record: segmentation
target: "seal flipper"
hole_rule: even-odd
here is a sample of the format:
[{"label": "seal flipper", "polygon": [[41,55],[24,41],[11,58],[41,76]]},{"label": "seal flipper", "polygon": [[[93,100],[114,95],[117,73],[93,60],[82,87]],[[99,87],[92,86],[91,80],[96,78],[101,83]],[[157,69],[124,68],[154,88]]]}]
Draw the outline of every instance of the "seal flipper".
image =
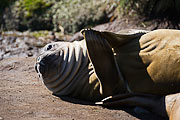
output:
[{"label": "seal flipper", "polygon": [[165,96],[159,96],[147,94],[131,93],[127,93],[129,94],[120,94],[115,96],[111,96],[104,99],[100,102],[96,102],[95,104],[110,108],[114,108],[129,107],[141,107],[146,109],[162,117],[168,118],[165,106]]},{"label": "seal flipper", "polygon": [[100,81],[102,92],[103,97],[106,97],[110,95],[114,95],[119,93],[123,93],[126,91],[125,87],[124,82],[120,77],[118,72],[116,68],[117,66],[114,57],[113,53],[112,48],[106,39],[102,36],[101,32],[100,32],[93,30],[89,29],[87,30],[83,30],[82,33],[84,35],[86,42],[88,54],[91,61],[94,67],[96,73]]},{"label": "seal flipper", "polygon": [[101,32],[101,34],[105,39],[106,37],[106,39],[113,49],[114,48],[118,46],[120,46],[128,42],[133,39],[135,39],[142,36],[143,35],[149,32],[150,31],[143,30],[129,29],[125,29],[127,30],[122,30],[116,33],[110,32],[105,32],[107,31]]}]

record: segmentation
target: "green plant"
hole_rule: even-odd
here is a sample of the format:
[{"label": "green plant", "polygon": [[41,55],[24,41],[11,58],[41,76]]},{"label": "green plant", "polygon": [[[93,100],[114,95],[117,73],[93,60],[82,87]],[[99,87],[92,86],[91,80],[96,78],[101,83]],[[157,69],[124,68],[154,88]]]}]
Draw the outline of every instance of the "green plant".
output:
[{"label": "green plant", "polygon": [[[9,30],[13,29],[22,31],[29,30],[35,31],[38,30],[49,30],[60,31],[59,27],[60,28],[64,28],[65,33],[74,33],[86,27],[91,27],[101,23],[107,22],[109,20],[108,13],[107,5],[111,6],[110,3],[105,0],[93,0],[89,1],[85,0],[17,0],[14,4],[10,6],[7,13],[4,13],[4,19],[6,28]],[[111,7],[110,8],[109,10],[111,11]]]},{"label": "green plant", "polygon": [[28,17],[27,18],[31,17],[35,15],[40,15],[44,13],[45,13],[46,10],[52,6],[52,2],[50,2],[46,0],[19,0],[18,6],[22,11],[23,9],[24,15],[24,17]]},{"label": "green plant", "polygon": [[[51,7],[54,3],[54,1],[44,0],[17,0],[14,5],[11,6],[10,13],[7,17],[6,22],[7,20],[6,24],[7,28],[13,29],[11,27],[11,26],[15,26],[14,29],[22,31],[27,30],[33,30],[31,31],[38,30],[42,30],[46,29],[49,30],[53,29],[52,21],[50,13],[50,9]],[[9,25],[10,24],[12,25]]]}]

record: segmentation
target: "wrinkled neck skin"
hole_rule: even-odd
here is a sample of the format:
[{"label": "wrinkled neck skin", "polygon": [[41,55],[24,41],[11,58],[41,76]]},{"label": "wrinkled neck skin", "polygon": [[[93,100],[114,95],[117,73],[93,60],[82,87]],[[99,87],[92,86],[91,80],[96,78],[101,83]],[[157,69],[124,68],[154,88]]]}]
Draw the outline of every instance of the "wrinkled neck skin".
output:
[{"label": "wrinkled neck skin", "polygon": [[[80,99],[88,100],[93,101],[97,101],[102,99],[102,96],[100,92],[100,85],[98,80],[93,69],[92,65],[89,61],[87,54],[87,50],[84,39],[81,41],[76,41],[72,43],[68,42],[60,42],[57,44],[63,44],[61,45],[55,49],[55,51],[59,51],[58,56],[59,54],[58,58],[57,58],[50,63],[47,64],[49,64],[48,69],[46,73],[48,75],[41,75],[41,77],[44,83],[49,90],[53,92],[53,94],[60,96],[68,96]],[[51,53],[45,52],[40,56],[48,56],[43,54],[53,54]],[[54,67],[55,68],[50,68],[50,67]],[[54,69],[56,69],[55,73]]]}]

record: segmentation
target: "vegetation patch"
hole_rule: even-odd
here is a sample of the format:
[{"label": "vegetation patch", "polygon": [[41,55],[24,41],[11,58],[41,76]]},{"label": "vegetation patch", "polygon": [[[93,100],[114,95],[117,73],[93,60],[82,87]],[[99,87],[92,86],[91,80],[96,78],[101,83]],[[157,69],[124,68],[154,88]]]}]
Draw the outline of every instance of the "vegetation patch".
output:
[{"label": "vegetation patch", "polygon": [[85,27],[92,26],[102,23],[107,22],[108,20],[107,15],[105,9],[106,5],[106,1],[94,0],[89,1],[85,0],[62,0],[55,4],[52,9],[54,29],[56,31],[58,31],[60,26],[61,26],[64,28],[65,32],[72,33],[74,33],[80,30]]},{"label": "vegetation patch", "polygon": [[155,20],[162,23],[163,22],[172,28],[179,28],[180,20],[180,0],[89,0],[91,1],[85,0],[0,0],[0,27],[6,30],[13,30],[24,31],[28,30],[32,31],[43,30],[50,30],[55,32],[59,32],[63,29],[66,34],[69,33],[73,34],[83,28],[92,27],[96,25],[115,20],[116,18],[120,19],[125,16],[130,16],[130,18],[134,17],[138,17],[142,19],[153,21]]},{"label": "vegetation patch", "polygon": [[21,10],[23,11],[24,15],[25,18],[29,18],[35,16],[43,14],[47,11],[46,10],[52,6],[52,2],[50,2],[46,0],[20,0],[18,3],[17,7]]}]

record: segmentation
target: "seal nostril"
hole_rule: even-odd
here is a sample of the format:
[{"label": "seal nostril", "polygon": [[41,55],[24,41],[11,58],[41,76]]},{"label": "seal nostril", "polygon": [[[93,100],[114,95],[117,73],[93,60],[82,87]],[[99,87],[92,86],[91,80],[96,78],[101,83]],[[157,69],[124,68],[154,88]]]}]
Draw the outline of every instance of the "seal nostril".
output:
[{"label": "seal nostril", "polygon": [[50,50],[52,47],[52,45],[48,45],[47,48],[47,50]]},{"label": "seal nostril", "polygon": [[40,62],[41,58],[42,57],[38,57],[37,60],[37,62]]}]

